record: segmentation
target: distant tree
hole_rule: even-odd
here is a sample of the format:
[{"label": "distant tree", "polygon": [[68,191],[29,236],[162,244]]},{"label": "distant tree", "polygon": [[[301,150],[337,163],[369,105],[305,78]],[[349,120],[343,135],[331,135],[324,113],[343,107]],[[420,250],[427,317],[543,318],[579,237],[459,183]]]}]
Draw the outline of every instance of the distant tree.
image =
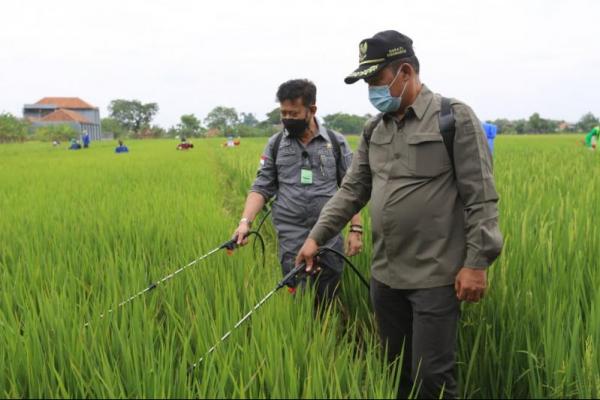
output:
[{"label": "distant tree", "polygon": [[119,121],[111,117],[101,118],[101,126],[103,132],[108,132],[113,134],[115,139],[119,138],[123,138],[127,136],[128,132],[127,128],[122,125]]},{"label": "distant tree", "polygon": [[239,124],[235,128],[233,133],[237,136],[244,137],[258,137],[271,136],[279,130],[272,125],[259,125],[252,127],[247,125]]},{"label": "distant tree", "polygon": [[78,138],[80,134],[77,130],[70,125],[66,124],[54,124],[40,127],[36,129],[35,134],[36,139],[43,141],[67,141],[74,138]]},{"label": "distant tree", "polygon": [[335,113],[323,117],[325,124],[328,128],[333,129],[345,134],[349,134],[351,133],[356,134],[362,132],[364,126],[368,118],[365,116],[362,117],[357,115],[341,113]]},{"label": "distant tree", "polygon": [[209,112],[204,121],[207,126],[214,129],[219,129],[221,133],[226,135],[232,133],[233,127],[239,123],[239,118],[237,113],[235,109],[222,106],[218,106]]},{"label": "distant tree", "polygon": [[166,137],[168,137],[172,138],[177,136],[178,134],[178,130],[176,126],[171,126],[166,132]]},{"label": "distant tree", "polygon": [[549,119],[546,119],[546,127],[545,132],[549,133],[553,133],[558,131],[559,130],[559,126],[561,122],[561,121]]},{"label": "distant tree", "polygon": [[22,119],[20,119],[9,113],[2,113],[0,116],[0,142],[23,141],[28,138],[29,128],[29,123]]},{"label": "distant tree", "polygon": [[154,138],[161,138],[166,136],[166,130],[160,126],[156,125],[152,125],[149,130],[150,136]]},{"label": "distant tree", "polygon": [[511,121],[507,119],[497,119],[491,122],[498,127],[498,134],[509,134],[516,133],[516,132]]},{"label": "distant tree", "polygon": [[266,114],[267,119],[264,122],[271,125],[277,125],[281,123],[281,119],[280,108],[278,107],[272,110]]},{"label": "distant tree", "polygon": [[110,113],[110,117],[114,119],[127,130],[132,132],[135,135],[139,134],[141,129],[149,127],[153,118],[157,113],[159,109],[158,105],[155,103],[148,103],[144,104],[137,100],[131,100],[115,99],[117,100],[112,100],[108,108]]},{"label": "distant tree", "polygon": [[185,114],[180,117],[181,122],[177,125],[176,130],[178,135],[186,137],[197,137],[201,136],[205,133],[205,129],[201,125],[201,121],[193,114]]},{"label": "distant tree", "polygon": [[527,125],[527,129],[529,132],[536,133],[541,133],[545,131],[545,122],[540,116],[538,112],[532,114],[529,118]]},{"label": "distant tree", "polygon": [[523,134],[527,132],[528,130],[528,125],[527,120],[523,119],[521,119],[513,121],[513,125],[515,132],[519,134]]},{"label": "distant tree", "polygon": [[245,113],[243,111],[240,115],[240,124],[243,125],[251,127],[255,127],[259,122],[253,113]]},{"label": "distant tree", "polygon": [[589,112],[582,116],[576,126],[579,131],[587,132],[591,130],[594,126],[596,126],[600,124],[599,120],[593,113]]}]

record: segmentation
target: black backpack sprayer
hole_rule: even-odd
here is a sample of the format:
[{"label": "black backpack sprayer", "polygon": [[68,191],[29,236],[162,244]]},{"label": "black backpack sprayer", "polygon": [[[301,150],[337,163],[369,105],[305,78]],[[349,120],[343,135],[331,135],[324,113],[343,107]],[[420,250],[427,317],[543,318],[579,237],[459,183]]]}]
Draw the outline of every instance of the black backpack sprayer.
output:
[{"label": "black backpack sprayer", "polygon": [[[306,275],[304,263],[296,266],[281,279],[272,290],[268,293],[248,312],[226,333],[195,363],[189,367],[188,373],[194,372],[192,371],[223,342],[229,338],[233,331],[241,326],[256,311],[268,301],[277,291],[286,286],[291,286],[295,280]],[[128,304],[137,298],[147,293],[152,291],[188,268],[218,252],[225,249],[230,255],[237,247],[237,238],[233,238],[225,242],[212,250],[152,284],[121,302],[114,308],[100,315],[101,320],[106,315]],[[341,257],[344,261],[353,271],[366,287],[369,291],[369,285],[367,281],[349,259],[342,253],[334,249],[326,247],[322,247],[317,251],[316,258],[327,252],[331,252]],[[257,239],[261,246],[263,267],[265,266],[265,246],[263,237],[259,232],[267,217],[271,213],[269,209],[261,220],[256,230],[249,232],[246,237],[253,236]],[[84,327],[90,326],[90,322],[85,322]],[[254,251],[256,244],[256,239],[253,244]]]}]

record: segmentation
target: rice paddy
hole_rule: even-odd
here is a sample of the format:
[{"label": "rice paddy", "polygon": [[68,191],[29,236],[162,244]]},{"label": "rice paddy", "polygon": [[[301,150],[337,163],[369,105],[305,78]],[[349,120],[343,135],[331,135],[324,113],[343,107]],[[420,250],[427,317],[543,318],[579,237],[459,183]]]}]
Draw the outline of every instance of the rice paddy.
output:
[{"label": "rice paddy", "polygon": [[[394,398],[396,375],[382,359],[366,290],[347,270],[340,295],[347,317],[334,308],[322,318],[314,318],[310,294],[294,297],[281,289],[188,376],[187,370],[282,278],[276,255],[276,239],[270,222],[265,225],[266,265],[262,265],[260,250],[247,246],[228,256],[224,250],[194,265],[156,289],[101,319],[100,314],[229,239],[238,222],[245,197],[254,177],[266,139],[243,139],[240,148],[222,148],[222,139],[195,140],[193,151],[178,152],[171,140],[129,141],[130,154],[114,155],[112,142],[95,143],[87,150],[69,151],[42,143],[5,144],[0,147],[0,397],[213,397]],[[489,293],[479,305],[463,304],[458,351],[460,394],[466,398],[600,397],[600,255],[600,155],[581,147],[576,136],[539,135],[497,138],[494,164],[497,188],[500,195],[500,221],[506,244],[501,256],[489,271]],[[353,259],[367,276],[371,249],[367,208],[364,211],[366,251]]]}]

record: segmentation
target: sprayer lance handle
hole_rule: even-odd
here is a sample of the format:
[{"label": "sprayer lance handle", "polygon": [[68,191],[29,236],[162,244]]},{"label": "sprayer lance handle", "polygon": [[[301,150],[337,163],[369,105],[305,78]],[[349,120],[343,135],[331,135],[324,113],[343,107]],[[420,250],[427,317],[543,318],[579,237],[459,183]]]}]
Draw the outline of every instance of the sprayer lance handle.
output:
[{"label": "sprayer lance handle", "polygon": [[[237,240],[238,240],[237,236],[224,243],[220,246],[220,249],[234,250],[238,247]],[[257,234],[257,232],[253,231],[249,231],[251,232],[247,232],[244,236],[244,239],[247,238],[252,234]]]},{"label": "sprayer lance handle", "polygon": [[299,275],[300,275],[306,272],[305,271],[306,265],[303,263],[299,265],[294,267],[290,272],[288,272],[278,284],[277,287],[279,289],[291,283],[292,283],[293,279]]},{"label": "sprayer lance handle", "polygon": [[219,248],[221,249],[234,250],[237,246],[237,238],[233,238],[222,244]]}]

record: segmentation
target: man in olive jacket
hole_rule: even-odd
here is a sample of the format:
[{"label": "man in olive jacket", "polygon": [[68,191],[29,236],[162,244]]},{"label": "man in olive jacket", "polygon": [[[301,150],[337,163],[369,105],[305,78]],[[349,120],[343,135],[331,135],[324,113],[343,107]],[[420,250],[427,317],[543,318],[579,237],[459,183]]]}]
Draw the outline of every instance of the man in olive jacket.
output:
[{"label": "man in olive jacket", "polygon": [[[398,395],[405,398],[413,387],[420,387],[419,398],[457,397],[455,350],[460,301],[477,302],[483,297],[486,287],[486,270],[501,252],[503,241],[498,226],[497,196],[492,170],[491,156],[481,124],[470,107],[454,99],[444,99],[420,82],[418,60],[413,50],[411,39],[395,31],[384,31],[359,43],[359,67],[344,80],[349,84],[363,78],[369,87],[369,100],[382,113],[367,123],[350,168],[338,192],[325,206],[296,259],[296,265],[306,262],[308,272],[313,271],[313,258],[319,245],[323,245],[345,225],[349,219],[370,201],[373,236],[371,298],[381,338],[391,362],[404,351],[402,374]],[[452,136],[448,139],[440,128],[442,105],[445,101],[450,112]]]}]

